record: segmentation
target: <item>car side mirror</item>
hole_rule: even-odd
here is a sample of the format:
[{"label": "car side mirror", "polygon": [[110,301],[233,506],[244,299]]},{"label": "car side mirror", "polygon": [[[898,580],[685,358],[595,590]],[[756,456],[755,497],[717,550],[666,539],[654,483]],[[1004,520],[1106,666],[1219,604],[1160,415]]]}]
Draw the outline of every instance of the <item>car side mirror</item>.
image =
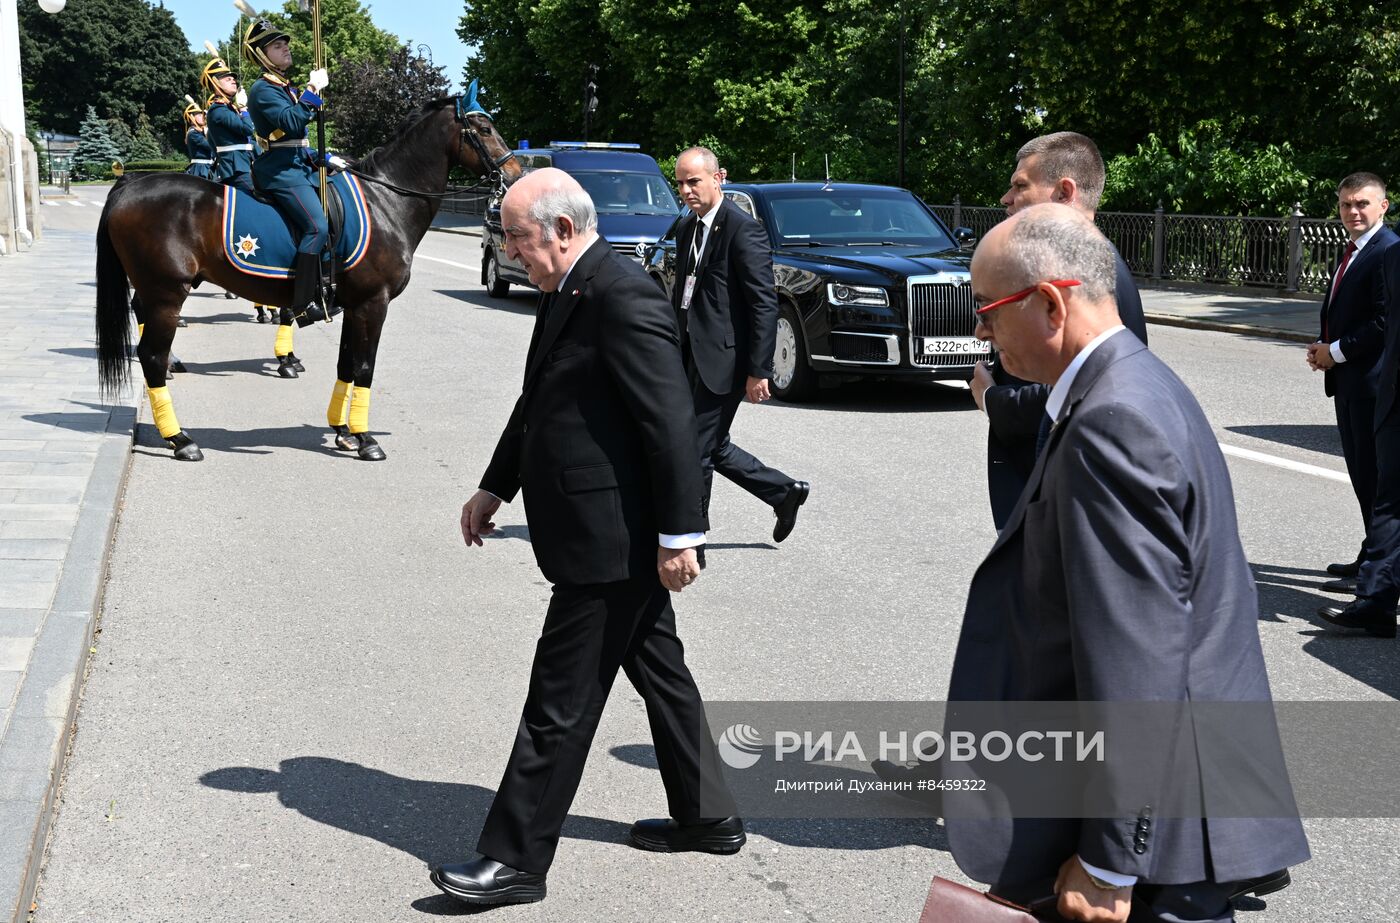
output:
[{"label": "car side mirror", "polygon": [[970,249],[975,245],[977,238],[975,232],[970,227],[958,227],[953,229],[953,236],[960,248],[966,249]]}]

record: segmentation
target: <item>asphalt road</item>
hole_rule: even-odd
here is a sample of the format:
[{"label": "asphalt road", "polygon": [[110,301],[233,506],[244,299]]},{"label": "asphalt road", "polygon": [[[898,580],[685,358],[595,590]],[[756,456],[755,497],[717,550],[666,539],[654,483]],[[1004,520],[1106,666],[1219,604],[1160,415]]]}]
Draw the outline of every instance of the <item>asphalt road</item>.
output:
[{"label": "asphalt road", "polygon": [[[339,327],[299,331],[296,349],[310,371],[296,382],[275,377],[271,327],[252,324],[249,304],[197,292],[175,346],[191,370],[170,385],[180,419],[206,452],[203,464],[176,464],[148,424],[142,425],[111,567],[111,577],[35,921],[409,921],[461,912],[426,880],[429,865],[468,857],[512,740],[548,590],[533,563],[519,503],[502,510],[503,536],[467,550],[456,523],[517,394],[534,310],[529,296],[493,301],[478,286],[476,238],[429,234],[385,330],[370,424],[390,458],[374,465],[331,451],[324,423]],[[814,488],[791,539],[771,545],[771,513],[727,483],[716,485],[708,571],[676,604],[691,668],[711,700],[917,700],[943,697],[970,574],[994,537],[984,486],[985,423],[959,387],[864,385],[826,394],[815,405],[744,407],[736,422],[735,441]],[[624,844],[630,821],[666,812],[640,699],[621,678],[603,722],[542,904],[494,911],[505,920],[915,921],[933,873],[962,879],[931,821],[752,820],[750,845],[735,858],[644,854]],[[1385,700],[1400,697],[1400,647],[1371,639],[1323,637],[1312,617],[1325,562],[1350,558],[1361,535],[1329,404],[1297,345],[1154,326],[1151,345],[1195,388],[1223,444],[1269,458],[1230,457],[1245,545],[1262,581],[1260,629],[1277,699]],[[1393,873],[1400,832],[1397,820],[1314,820],[1307,823],[1315,856],[1286,892],[1244,905],[1242,920],[1303,922],[1391,919],[1400,895]]]}]

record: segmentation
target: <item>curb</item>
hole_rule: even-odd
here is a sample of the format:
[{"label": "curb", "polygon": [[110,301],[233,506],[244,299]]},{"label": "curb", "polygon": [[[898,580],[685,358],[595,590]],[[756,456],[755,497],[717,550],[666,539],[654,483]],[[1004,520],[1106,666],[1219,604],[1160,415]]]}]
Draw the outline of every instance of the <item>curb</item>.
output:
[{"label": "curb", "polygon": [[453,234],[461,236],[466,236],[481,237],[481,228],[454,228],[435,226],[430,226],[428,230],[443,233]]},{"label": "curb", "polygon": [[1316,337],[1309,334],[1283,329],[1203,320],[1175,315],[1169,315],[1146,313],[1145,318],[1148,322],[1161,325],[1209,331],[1233,333],[1263,338],[1278,339],[1307,344],[1316,341]]},{"label": "curb", "polygon": [[0,922],[23,923],[29,919],[50,826],[57,806],[57,797],[74,728],[84,672],[101,603],[109,555],[132,456],[136,414],[134,406],[114,406],[86,488],[55,595],[39,631],[0,752],[0,778],[6,782],[0,793],[0,870],[20,872],[14,880],[0,880]]}]

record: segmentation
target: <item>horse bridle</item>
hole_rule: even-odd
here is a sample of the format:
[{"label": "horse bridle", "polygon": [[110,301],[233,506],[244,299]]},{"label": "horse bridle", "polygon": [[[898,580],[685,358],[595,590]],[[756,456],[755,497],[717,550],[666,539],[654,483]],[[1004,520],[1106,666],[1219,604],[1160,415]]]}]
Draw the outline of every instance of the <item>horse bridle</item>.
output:
[{"label": "horse bridle", "polygon": [[470,123],[469,116],[474,112],[480,114],[490,121],[490,116],[479,110],[465,111],[462,97],[458,95],[455,99],[455,120],[462,127],[457,137],[456,159],[459,163],[464,142],[470,145],[482,165],[490,165],[489,169],[479,182],[471,186],[453,188],[441,193],[425,192],[403,188],[382,178],[365,173],[352,166],[345,167],[345,171],[363,180],[380,185],[400,195],[420,198],[443,199],[461,195],[475,194],[488,189],[498,194],[504,194],[505,184],[503,166],[514,157],[514,153],[509,150],[499,158],[492,157],[478,129]]}]

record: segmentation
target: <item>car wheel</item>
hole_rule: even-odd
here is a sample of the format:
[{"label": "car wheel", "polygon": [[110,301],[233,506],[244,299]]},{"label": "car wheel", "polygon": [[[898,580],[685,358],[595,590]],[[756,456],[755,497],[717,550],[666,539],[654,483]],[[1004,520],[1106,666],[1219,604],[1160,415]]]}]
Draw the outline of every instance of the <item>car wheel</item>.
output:
[{"label": "car wheel", "polygon": [[774,360],[774,374],[770,385],[773,396],[781,400],[792,402],[800,402],[810,397],[815,387],[815,376],[806,354],[805,338],[797,312],[791,305],[784,303],[781,307],[778,320]]},{"label": "car wheel", "polygon": [[494,250],[488,250],[484,274],[485,278],[484,283],[489,294],[493,297],[502,298],[508,296],[510,284],[500,276],[498,259]]}]

